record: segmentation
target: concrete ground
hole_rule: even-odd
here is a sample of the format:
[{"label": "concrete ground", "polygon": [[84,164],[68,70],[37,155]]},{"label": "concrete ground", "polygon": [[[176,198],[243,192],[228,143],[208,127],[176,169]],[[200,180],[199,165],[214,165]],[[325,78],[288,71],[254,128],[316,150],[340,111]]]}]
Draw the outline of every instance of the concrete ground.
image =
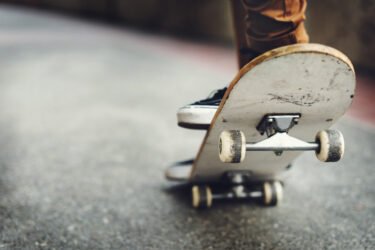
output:
[{"label": "concrete ground", "polygon": [[312,153],[306,153],[296,161],[289,174],[285,188],[285,198],[281,206],[269,208],[252,202],[217,202],[211,210],[196,211],[190,205],[190,186],[167,182],[162,175],[165,168],[174,161],[186,159],[195,155],[203,135],[201,131],[189,131],[176,127],[175,112],[179,106],[204,97],[213,89],[221,87],[231,80],[236,70],[234,52],[230,49],[181,41],[128,30],[108,27],[46,13],[0,6],[0,249],[118,249],[375,249],[375,176],[374,172],[375,128],[346,115],[337,125],[346,138],[346,151],[344,159],[337,163],[326,165],[318,162]]}]

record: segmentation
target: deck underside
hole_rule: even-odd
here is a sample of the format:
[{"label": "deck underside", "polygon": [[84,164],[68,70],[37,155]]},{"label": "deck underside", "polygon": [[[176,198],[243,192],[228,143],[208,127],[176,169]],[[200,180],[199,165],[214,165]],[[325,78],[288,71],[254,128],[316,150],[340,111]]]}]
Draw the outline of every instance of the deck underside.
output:
[{"label": "deck underside", "polygon": [[301,152],[284,152],[281,156],[277,156],[272,152],[247,152],[245,162],[237,164],[221,163],[218,154],[218,144],[219,134],[224,130],[230,130],[234,129],[243,131],[248,142],[255,142],[265,139],[266,135],[261,135],[255,128],[265,114],[302,114],[299,124],[290,130],[289,134],[305,141],[313,141],[317,132],[330,127],[342,116],[351,104],[355,88],[355,77],[352,65],[347,57],[336,50],[322,45],[312,44],[301,44],[288,46],[276,49],[258,57],[243,68],[230,85],[204,139],[190,173],[189,180],[195,182],[217,181],[225,172],[235,170],[243,170],[250,171],[253,179],[266,179],[273,178],[287,167]]}]

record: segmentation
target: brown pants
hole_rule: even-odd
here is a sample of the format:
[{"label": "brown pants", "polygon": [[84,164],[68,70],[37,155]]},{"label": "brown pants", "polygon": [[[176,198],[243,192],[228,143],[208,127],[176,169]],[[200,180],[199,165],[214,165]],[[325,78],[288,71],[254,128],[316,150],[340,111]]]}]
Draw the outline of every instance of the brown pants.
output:
[{"label": "brown pants", "polygon": [[231,0],[232,10],[238,55],[239,66],[241,67],[258,55],[271,49],[285,45],[297,43],[307,43],[309,39],[303,24],[305,18],[306,0]]}]

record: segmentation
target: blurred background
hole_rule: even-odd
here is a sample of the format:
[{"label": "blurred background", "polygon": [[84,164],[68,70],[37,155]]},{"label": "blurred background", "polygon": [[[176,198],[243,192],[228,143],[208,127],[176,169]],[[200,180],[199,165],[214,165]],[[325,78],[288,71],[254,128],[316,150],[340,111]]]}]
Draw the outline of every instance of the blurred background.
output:
[{"label": "blurred background", "polygon": [[[117,0],[1,0],[4,2],[43,9],[57,11],[84,17],[103,20],[111,23],[129,26],[157,32],[169,33],[174,35],[212,41],[216,43],[229,44],[233,43],[232,27],[228,0],[139,0],[135,1]],[[371,0],[342,1],[338,0],[310,0],[308,4],[306,25],[311,41],[332,46],[346,53],[356,65],[368,70],[375,70],[375,2]]]}]

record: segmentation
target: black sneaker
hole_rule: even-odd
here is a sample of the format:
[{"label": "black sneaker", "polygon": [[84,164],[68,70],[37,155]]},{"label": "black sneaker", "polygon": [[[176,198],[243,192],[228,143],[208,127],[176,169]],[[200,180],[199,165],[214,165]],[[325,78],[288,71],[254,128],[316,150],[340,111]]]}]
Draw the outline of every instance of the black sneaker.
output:
[{"label": "black sneaker", "polygon": [[196,129],[208,129],[208,128],[225,93],[227,89],[227,87],[220,89],[212,92],[207,98],[185,106],[179,109],[177,113],[178,125],[185,128]]}]

